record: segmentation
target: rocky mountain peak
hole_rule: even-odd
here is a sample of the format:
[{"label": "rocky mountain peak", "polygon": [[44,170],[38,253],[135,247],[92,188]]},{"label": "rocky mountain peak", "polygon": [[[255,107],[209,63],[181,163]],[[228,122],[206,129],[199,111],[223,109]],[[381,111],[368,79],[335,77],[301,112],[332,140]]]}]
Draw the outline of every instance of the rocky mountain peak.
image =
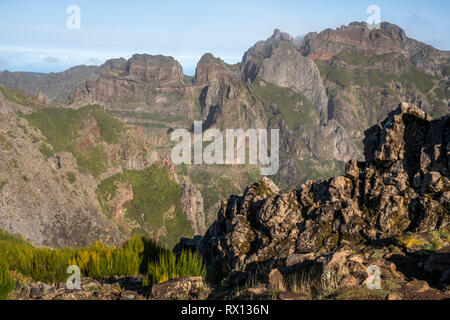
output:
[{"label": "rocky mountain peak", "polygon": [[394,53],[407,54],[404,45],[408,38],[403,30],[396,25],[385,22],[380,24],[380,29],[369,29],[366,22],[353,22],[346,26],[342,26],[336,29],[327,29],[319,33],[310,33],[305,36],[305,40],[301,50],[304,55],[312,56],[313,59],[319,58],[326,60],[344,50],[355,50],[370,51],[377,54],[383,54]]},{"label": "rocky mountain peak", "polygon": [[264,41],[259,41],[245,53],[242,62],[244,66],[248,61],[258,59],[264,59],[270,57],[275,49],[282,47],[289,48],[295,48],[294,44],[293,39],[289,34],[282,32],[278,29],[275,29],[273,35]]},{"label": "rocky mountain peak", "polygon": [[397,25],[386,22],[382,22],[379,29],[369,29],[366,22],[352,22],[347,26],[343,26],[334,30],[332,29],[327,29],[319,33],[314,32],[306,35],[303,44],[299,49],[302,54],[310,57],[314,60],[329,60],[342,52],[348,52],[375,55],[399,55],[409,60],[412,65],[431,73],[440,74],[441,66],[449,63],[450,55],[444,51],[440,51],[430,46],[416,40],[408,38],[404,30]]},{"label": "rocky mountain peak", "polygon": [[183,79],[183,70],[181,64],[172,57],[160,55],[134,54],[127,62],[125,67],[129,76],[144,82],[162,87],[180,88],[184,87],[182,79]]},{"label": "rocky mountain peak", "polygon": [[213,79],[215,79],[223,83],[229,84],[235,82],[239,80],[239,73],[235,70],[231,70],[232,66],[227,64],[222,60],[216,57],[210,53],[205,53],[201,58],[198,63],[196,68],[196,72],[194,81],[195,85],[201,86],[205,86],[209,84]]},{"label": "rocky mountain peak", "polygon": [[101,73],[97,79],[86,81],[84,88],[78,88],[71,95],[69,99],[72,105],[83,105],[89,103],[108,103],[118,99],[122,101],[127,100],[141,102],[146,101],[146,90],[154,90],[159,91],[185,93],[185,88],[183,70],[179,62],[172,57],[160,55],[134,54],[130,59],[126,61],[122,58],[109,60],[100,67]]},{"label": "rocky mountain peak", "polygon": [[271,38],[275,41],[282,41],[280,42],[287,41],[293,41],[293,39],[288,33],[282,32],[278,29],[275,29]]},{"label": "rocky mountain peak", "polygon": [[[404,30],[398,26],[394,24],[387,22],[381,22],[379,30],[385,31],[384,35],[389,36],[392,40],[396,40],[400,42],[405,42],[408,38]],[[352,22],[347,26],[343,26],[337,30],[347,31],[354,30],[359,30],[365,32],[369,31],[373,31],[373,29],[371,30],[366,22],[358,22],[354,21],[356,22]]]},{"label": "rocky mountain peak", "polygon": [[276,29],[273,35],[265,41],[260,41],[247,51],[243,59],[241,72],[243,80],[253,82],[257,77],[281,87],[289,88],[296,92],[303,94],[312,104],[320,114],[322,120],[327,120],[327,109],[328,101],[325,90],[322,83],[319,70],[315,64],[310,58],[302,56],[298,51],[291,36]]},{"label": "rocky mountain peak", "polygon": [[114,70],[119,70],[124,68],[126,64],[127,60],[123,58],[113,58],[115,59],[110,59],[108,60],[100,66],[100,69],[103,70],[109,70],[107,71]]}]

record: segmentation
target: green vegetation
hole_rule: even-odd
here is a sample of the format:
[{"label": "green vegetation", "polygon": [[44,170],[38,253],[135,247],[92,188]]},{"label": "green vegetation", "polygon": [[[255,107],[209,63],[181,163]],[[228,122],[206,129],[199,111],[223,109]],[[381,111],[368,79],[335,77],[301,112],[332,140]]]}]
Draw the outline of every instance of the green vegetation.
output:
[{"label": "green vegetation", "polygon": [[359,68],[354,70],[353,77],[353,82],[363,87],[387,87],[391,82],[395,81],[399,81],[397,75],[379,71],[373,70],[367,70]]},{"label": "green vegetation", "polygon": [[[204,202],[204,211],[207,213],[212,212],[216,213],[216,205],[223,199],[227,199],[232,194],[237,194],[241,192],[241,186],[237,187],[235,178],[223,176],[223,171],[218,165],[215,169],[213,166],[207,166],[210,168],[200,167],[193,168],[190,172],[190,176],[192,183],[198,186],[205,186],[201,191]],[[252,183],[257,180],[245,181],[241,185]]]},{"label": "green vegetation", "polygon": [[131,124],[138,126],[144,127],[152,129],[168,129],[169,127],[170,126],[161,123],[151,122],[152,123],[143,122],[145,123],[139,122],[131,122]]},{"label": "green vegetation", "polygon": [[418,234],[410,234],[405,236],[398,239],[398,243],[401,247],[408,248],[412,248],[416,247],[431,251],[436,251],[440,249],[446,245],[450,240],[450,232],[447,230],[443,230],[439,231],[435,230],[428,233]]},{"label": "green vegetation", "polygon": [[447,65],[443,67],[442,72],[444,76],[449,76],[450,74],[450,65]]},{"label": "green vegetation", "polygon": [[78,140],[81,127],[83,122],[90,116],[95,120],[99,128],[101,138],[108,143],[114,143],[118,142],[121,132],[125,130],[124,125],[118,120],[109,115],[99,105],[90,105],[76,110],[72,109],[54,108],[45,108],[29,115],[21,115],[26,119],[34,126],[38,128],[47,139],[48,144],[53,148],[49,148],[46,144],[41,144],[40,151],[46,156],[63,151],[71,152],[77,160],[78,165],[82,168],[87,170],[97,177],[105,170],[105,166],[103,156],[103,148],[98,146],[89,146],[82,148]]},{"label": "green vegetation", "polygon": [[442,88],[438,87],[435,87],[437,88],[433,91],[437,98],[441,100],[444,100],[446,98],[445,95],[444,90]]},{"label": "green vegetation", "polygon": [[377,63],[391,60],[395,60],[401,65],[407,65],[407,59],[394,53],[380,54],[376,54],[368,52],[362,53],[364,52],[355,52],[343,51],[338,54],[337,59],[344,62],[349,65],[358,66],[372,66]]},{"label": "green vegetation", "polygon": [[378,62],[382,61],[388,57],[390,55],[386,54],[382,55],[367,54],[356,52],[349,52],[343,51],[338,54],[338,59],[343,61],[351,65],[371,65]]},{"label": "green vegetation", "polygon": [[424,245],[424,249],[432,251],[436,251],[441,249],[442,248],[446,245],[446,242],[450,242],[450,232],[444,231],[432,231],[428,234],[430,234],[432,238],[429,242]]},{"label": "green vegetation", "polygon": [[384,300],[387,295],[391,293],[390,291],[383,289],[376,289],[378,290],[369,289],[363,285],[361,286],[357,286],[348,288],[340,289],[337,293],[332,295],[331,297],[336,300],[353,300],[357,299],[366,300]]},{"label": "green vegetation", "polygon": [[0,90],[6,99],[18,104],[31,107],[37,106],[38,105],[30,101],[30,99],[20,90],[16,88],[12,89],[8,89],[1,85],[0,86]]},{"label": "green vegetation", "polygon": [[344,170],[345,166],[345,162],[337,160],[320,160],[322,161],[314,160],[300,160],[296,157],[293,157],[296,164],[302,174],[303,179],[308,180],[317,180],[326,179],[340,175]]},{"label": "green vegetation", "polygon": [[318,121],[318,116],[309,100],[304,95],[295,92],[288,88],[283,88],[257,78],[253,83],[254,93],[260,96],[261,99],[268,103],[275,104],[280,111],[286,124],[293,130],[297,129],[300,126],[307,128],[314,126],[314,122]]},{"label": "green vegetation", "polygon": [[261,181],[257,183],[257,187],[255,191],[255,195],[265,195],[269,197],[272,197],[274,194],[272,190],[268,187],[264,181]]},{"label": "green vegetation", "polygon": [[185,251],[178,257],[158,244],[141,236],[135,236],[121,247],[111,247],[96,243],[90,247],[74,249],[70,248],[57,249],[37,248],[33,246],[19,237],[11,235],[0,229],[0,297],[10,292],[12,280],[8,274],[12,271],[30,277],[35,281],[40,281],[51,284],[66,281],[69,276],[66,272],[69,265],[77,265],[80,269],[82,276],[87,276],[96,279],[100,279],[111,276],[135,276],[139,274],[147,275],[151,281],[160,282],[184,276],[205,276],[205,266],[201,257],[196,254]]},{"label": "green vegetation", "polygon": [[0,300],[5,300],[14,288],[15,284],[15,281],[11,278],[10,273],[8,269],[6,264],[2,261],[0,259]]},{"label": "green vegetation", "polygon": [[415,68],[410,68],[408,72],[401,75],[400,78],[401,82],[406,86],[408,82],[414,84],[417,89],[424,93],[428,93],[434,86],[434,76],[430,75],[419,70]]},{"label": "green vegetation", "polygon": [[376,86],[379,87],[383,87],[395,80],[399,80],[397,75],[370,69],[368,70],[361,68],[357,68],[354,70],[350,71],[340,68],[333,68],[324,61],[318,60],[316,62],[320,71],[322,77],[323,77],[330,81],[334,82],[342,87],[347,87],[351,85],[357,85],[365,87],[372,87]]},{"label": "green vegetation", "polygon": [[349,86],[352,82],[352,74],[349,72],[343,69],[339,68],[333,68],[325,61],[320,60],[316,60],[316,66],[317,64],[319,70],[322,77],[328,79],[328,80],[336,83],[341,86]]},{"label": "green vegetation", "polygon": [[240,70],[240,66],[242,65],[239,63],[233,64],[229,64],[225,62],[224,63],[230,70],[234,72],[239,72]]},{"label": "green vegetation", "polygon": [[[332,270],[335,272],[325,273],[323,272],[323,267],[318,264],[314,263],[304,268],[289,274],[274,288],[275,292],[289,291],[304,295],[305,295],[310,299],[322,299],[326,298],[335,292],[338,288],[338,274],[341,270]],[[328,275],[324,276],[324,274]]]},{"label": "green vegetation", "polygon": [[12,145],[6,138],[4,135],[0,134],[0,145],[2,148],[3,149],[9,149]]},{"label": "green vegetation", "polygon": [[[435,82],[435,77],[413,67],[409,68],[408,72],[399,75],[392,73],[384,72],[371,69],[357,68],[351,71],[340,68],[333,68],[325,61],[319,60],[315,60],[322,77],[330,81],[334,82],[342,87],[347,87],[351,85],[359,85],[365,87],[386,87],[390,82],[394,81],[402,83],[406,87],[416,88],[424,93],[428,93],[434,86]],[[342,53],[338,56],[351,64],[356,65],[361,65],[363,61],[367,58],[367,63],[370,64],[372,60],[375,61],[381,60],[383,56],[365,57],[363,54],[356,54]]]},{"label": "green vegetation", "polygon": [[79,166],[86,169],[94,175],[94,177],[97,177],[106,170],[106,166],[104,162],[103,153],[103,147],[98,147],[88,146],[83,153],[79,153],[75,154],[75,157]]},{"label": "green vegetation", "polygon": [[3,187],[7,185],[8,184],[8,180],[6,179],[4,180],[0,180],[0,191],[2,191]]},{"label": "green vegetation", "polygon": [[43,143],[42,143],[39,149],[42,154],[47,157],[49,157],[54,153],[52,148],[50,148],[47,144]]},{"label": "green vegetation", "polygon": [[183,213],[180,200],[181,188],[171,177],[167,168],[158,168],[155,164],[153,166],[141,171],[135,171],[125,170],[123,174],[116,175],[102,181],[97,190],[97,196],[105,214],[109,215],[112,209],[107,206],[108,201],[115,197],[119,182],[127,182],[132,185],[134,197],[131,203],[127,208],[126,215],[134,220],[140,225],[142,230],[148,229],[156,231],[163,227],[167,230],[166,234],[159,239],[160,242],[170,247],[174,246],[178,242],[180,237],[187,237],[193,235],[193,231],[189,222]]},{"label": "green vegetation", "polygon": [[92,114],[96,121],[99,127],[101,132],[101,136],[103,140],[110,144],[118,142],[119,138],[119,134],[125,130],[124,124],[118,120],[114,118],[109,115],[100,107],[92,106]]},{"label": "green vegetation", "polygon": [[186,120],[186,118],[179,116],[168,114],[157,113],[143,112],[121,111],[113,110],[108,110],[107,112],[112,115],[120,117],[123,117],[137,119],[150,120],[164,122],[169,123]]},{"label": "green vegetation", "polygon": [[112,208],[108,207],[107,204],[108,201],[116,196],[116,191],[118,186],[117,183],[124,180],[123,175],[118,174],[103,180],[98,187],[96,191],[98,199],[104,213],[109,215]]},{"label": "green vegetation", "polygon": [[22,245],[27,245],[28,243],[24,238],[18,235],[13,235],[1,229],[0,230],[0,241],[3,241],[8,242],[13,244]]},{"label": "green vegetation", "polygon": [[[133,208],[138,212],[143,214],[145,222],[152,230],[156,230],[165,225],[168,233],[159,240],[166,244],[171,247],[176,244],[181,236],[189,236],[193,235],[193,231],[189,222],[183,213],[180,200],[181,188],[171,177],[167,168],[159,168],[155,165],[142,171],[124,171],[125,179],[132,184],[134,193]],[[172,218],[164,216],[172,210],[174,210]]]},{"label": "green vegetation", "polygon": [[76,179],[76,176],[74,172],[67,172],[66,177],[68,181],[72,184],[75,183]]},{"label": "green vegetation", "polygon": [[199,255],[190,251],[182,251],[178,258],[170,251],[166,251],[161,253],[157,259],[149,263],[148,268],[148,272],[151,276],[152,283],[159,283],[180,277],[184,275],[199,276],[203,278],[206,276],[206,267],[203,261]]}]

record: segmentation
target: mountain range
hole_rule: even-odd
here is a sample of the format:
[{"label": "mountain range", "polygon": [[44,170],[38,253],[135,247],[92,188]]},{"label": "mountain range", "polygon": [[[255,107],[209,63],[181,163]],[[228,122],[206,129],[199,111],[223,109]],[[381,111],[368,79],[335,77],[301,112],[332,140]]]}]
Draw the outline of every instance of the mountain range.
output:
[{"label": "mountain range", "polygon": [[143,233],[173,248],[180,238],[204,234],[215,220],[222,201],[260,179],[258,167],[254,165],[173,165],[170,159],[171,148],[170,133],[177,128],[191,129],[195,120],[204,121],[204,129],[253,128],[275,128],[280,130],[280,170],[272,179],[284,192],[299,187],[308,180],[322,180],[343,174],[346,162],[352,159],[363,161],[365,130],[384,120],[401,102],[412,103],[434,118],[447,115],[450,107],[450,51],[441,51],[408,37],[399,26],[383,22],[379,29],[372,30],[364,23],[354,22],[337,29],[308,34],[302,38],[295,38],[277,29],[267,40],[258,42],[245,53],[240,63],[231,65],[209,53],[202,55],[193,77],[184,75],[182,66],[174,58],[160,55],[135,54],[129,59],[110,59],[100,66],[76,66],[60,73],[0,72],[0,79],[0,195],[0,228],[23,236],[35,244],[56,247],[90,245],[96,240],[117,245],[132,235]]}]

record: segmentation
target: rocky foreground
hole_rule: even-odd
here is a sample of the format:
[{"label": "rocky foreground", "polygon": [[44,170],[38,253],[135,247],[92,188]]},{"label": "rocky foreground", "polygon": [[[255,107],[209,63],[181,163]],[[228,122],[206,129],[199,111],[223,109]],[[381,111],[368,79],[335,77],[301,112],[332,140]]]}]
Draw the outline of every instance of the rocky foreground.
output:
[{"label": "rocky foreground", "polygon": [[[322,292],[312,292],[311,288],[304,290],[296,289],[316,297],[324,297],[331,288],[336,296],[344,288],[364,289],[363,285],[368,277],[367,268],[372,265],[380,267],[383,292],[378,290],[366,292],[367,297],[380,297],[426,298],[427,293],[436,298],[440,296],[450,297],[448,286],[450,279],[449,229],[450,221],[450,116],[434,120],[415,105],[402,103],[380,126],[376,125],[365,132],[365,162],[349,161],[346,166],[345,175],[318,182],[308,181],[298,190],[282,193],[272,181],[266,178],[256,184],[249,186],[242,195],[232,196],[223,203],[216,222],[210,227],[205,236],[182,240],[176,249],[191,248],[199,251],[205,258],[210,268],[209,277],[219,279],[226,277],[227,282],[235,286],[253,283],[277,283],[277,287],[289,286],[289,278],[296,274],[311,285],[314,272],[320,276],[318,282]],[[431,287],[442,290],[434,293]],[[365,297],[360,292],[356,296]]]}]

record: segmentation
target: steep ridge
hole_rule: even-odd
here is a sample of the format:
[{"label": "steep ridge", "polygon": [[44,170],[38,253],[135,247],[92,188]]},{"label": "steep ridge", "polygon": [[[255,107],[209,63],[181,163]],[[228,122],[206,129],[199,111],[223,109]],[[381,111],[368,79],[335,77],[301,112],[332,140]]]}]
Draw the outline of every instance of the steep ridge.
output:
[{"label": "steep ridge", "polygon": [[0,72],[0,82],[9,89],[17,88],[24,91],[29,94],[37,95],[41,92],[47,96],[55,103],[59,103],[63,104],[68,102],[68,98],[75,88],[79,87],[83,87],[87,80],[94,80],[98,78],[101,68],[94,66],[86,66],[77,66],[61,72],[44,74],[45,73],[19,72],[12,72],[6,71]]}]

